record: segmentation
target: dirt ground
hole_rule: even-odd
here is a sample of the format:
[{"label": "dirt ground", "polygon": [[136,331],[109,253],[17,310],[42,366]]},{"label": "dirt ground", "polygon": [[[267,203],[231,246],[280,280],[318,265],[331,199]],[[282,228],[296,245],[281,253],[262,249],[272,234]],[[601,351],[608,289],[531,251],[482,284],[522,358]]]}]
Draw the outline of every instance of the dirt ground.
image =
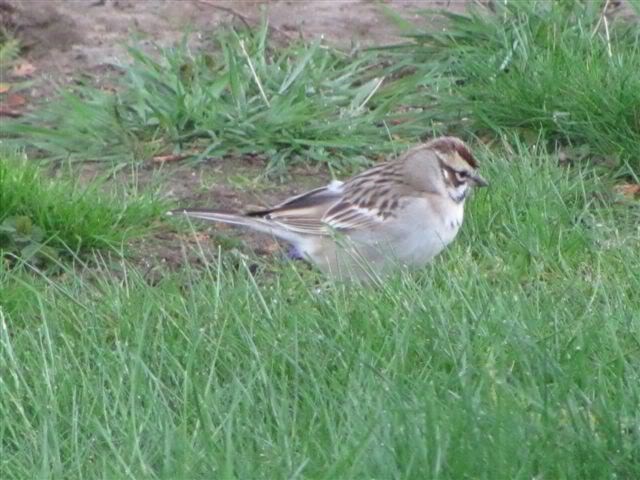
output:
[{"label": "dirt ground", "polygon": [[[377,2],[369,0],[97,0],[0,0],[0,22],[17,32],[30,60],[44,78],[59,81],[71,78],[79,72],[98,72],[107,65],[126,60],[125,43],[134,35],[164,46],[176,43],[189,29],[197,35],[213,31],[221,25],[231,22],[256,25],[265,14],[275,34],[285,37],[323,38],[336,45],[390,43],[398,38],[393,26],[384,17]],[[468,0],[385,0],[384,4],[410,18],[418,8],[445,8],[461,12]]]},{"label": "dirt ground", "polygon": [[[33,67],[32,79],[34,83],[27,96],[30,106],[54,98],[58,86],[70,83],[80,75],[92,77],[96,82],[113,73],[112,65],[127,64],[126,43],[134,36],[141,40],[141,46],[156,44],[167,46],[179,41],[188,30],[195,48],[201,36],[229,23],[256,25],[266,16],[273,36],[285,41],[297,38],[313,39],[321,37],[328,42],[341,47],[391,43],[400,39],[393,25],[384,17],[378,2],[366,0],[16,0],[0,0],[0,24],[16,34],[23,47],[22,59]],[[181,206],[207,206],[231,210],[241,210],[249,206],[262,206],[328,181],[328,172],[299,168],[292,172],[287,182],[279,185],[261,181],[262,162],[248,159],[212,159],[197,166],[174,164],[163,168],[167,179],[165,195]],[[134,247],[138,261],[153,271],[156,262],[174,265],[181,263],[187,254],[190,260],[197,261],[197,255],[184,250],[199,250],[198,241],[213,249],[218,245],[228,250],[240,245],[239,251],[273,254],[281,250],[273,240],[259,235],[244,235],[245,243],[237,243],[238,231],[222,225],[197,224],[198,235],[183,235],[167,226],[151,238],[141,240]],[[384,0],[384,4],[410,20],[419,8],[447,9],[462,12],[468,0]],[[156,175],[156,165],[143,166],[136,182],[149,183]],[[84,165],[81,178],[91,178],[96,172],[96,165]]]},{"label": "dirt ground", "polygon": [[[80,74],[99,75],[112,65],[126,62],[125,44],[135,36],[143,47],[153,42],[162,46],[174,44],[188,31],[196,34],[190,36],[196,45],[202,34],[215,32],[216,28],[231,22],[257,25],[263,16],[267,17],[274,36],[289,39],[301,37],[311,39],[320,37],[337,46],[388,44],[399,40],[395,26],[383,15],[381,5],[398,12],[409,21],[417,17],[416,11],[420,9],[445,10],[457,13],[463,13],[469,4],[490,5],[497,0],[0,0],[0,27],[16,33],[20,40],[27,59],[35,67],[37,84],[31,93],[35,98],[48,97],[55,93],[55,85],[67,83]],[[602,0],[609,10],[623,16],[630,15],[632,11],[626,0]],[[433,28],[443,28],[438,17],[434,15]]]},{"label": "dirt ground", "polygon": [[[416,9],[447,10],[461,14],[469,4],[486,5],[496,0],[0,0],[0,25],[18,33],[29,58],[43,76],[57,77],[61,75],[72,76],[80,71],[89,71],[125,59],[125,44],[134,34],[162,45],[169,45],[177,41],[188,31],[200,34],[213,31],[221,25],[231,22],[240,22],[255,25],[265,15],[275,34],[291,38],[301,36],[307,39],[321,37],[334,44],[344,46],[354,43],[364,45],[392,43],[398,39],[397,32],[381,11],[381,4],[399,13],[409,20],[416,17]],[[623,15],[630,14],[631,10],[624,0],[610,0],[606,2],[607,9]],[[433,28],[443,28],[434,20]]]},{"label": "dirt ground", "polygon": [[[482,4],[479,0],[259,0],[0,0],[0,25],[15,33],[24,47],[22,57],[33,68],[32,79],[34,83],[29,93],[29,102],[35,104],[55,96],[56,87],[70,82],[79,75],[88,75],[97,81],[116,64],[126,63],[125,45],[134,35],[147,44],[170,45],[181,39],[186,31],[192,31],[195,47],[202,35],[231,22],[257,25],[263,16],[267,16],[273,35],[285,39],[323,37],[327,42],[347,48],[353,45],[387,44],[399,40],[397,32],[381,11],[380,3],[398,12],[408,20],[415,18],[417,9],[445,9],[456,12],[464,11],[468,3]],[[325,182],[328,177],[326,172],[300,169],[292,172],[289,182],[280,186],[262,185],[259,179],[263,164],[251,159],[214,159],[195,167],[176,164],[168,168],[167,196],[184,206],[212,206],[238,210],[249,204],[264,204]],[[168,229],[141,245],[142,256],[171,264],[181,263],[183,244],[195,241]],[[237,235],[223,227],[197,225],[203,240],[214,239],[213,245],[227,242],[217,240]],[[248,244],[257,253],[272,253],[278,249],[272,240],[250,234]],[[150,166],[140,174],[150,179],[155,167]],[[433,28],[442,28],[435,19]],[[611,0],[610,5],[621,3]],[[153,263],[145,260],[151,268]]]}]

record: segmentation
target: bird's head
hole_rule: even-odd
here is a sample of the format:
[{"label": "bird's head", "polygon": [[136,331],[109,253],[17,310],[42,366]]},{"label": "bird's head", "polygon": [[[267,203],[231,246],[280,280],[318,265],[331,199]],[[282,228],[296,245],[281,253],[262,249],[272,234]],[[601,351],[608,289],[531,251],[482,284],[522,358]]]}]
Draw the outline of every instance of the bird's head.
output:
[{"label": "bird's head", "polygon": [[456,137],[438,137],[428,142],[424,147],[433,151],[437,160],[439,171],[445,190],[452,200],[458,203],[463,201],[469,193],[472,187],[485,187],[489,185],[487,181],[478,173],[478,163],[468,147],[463,141]]}]

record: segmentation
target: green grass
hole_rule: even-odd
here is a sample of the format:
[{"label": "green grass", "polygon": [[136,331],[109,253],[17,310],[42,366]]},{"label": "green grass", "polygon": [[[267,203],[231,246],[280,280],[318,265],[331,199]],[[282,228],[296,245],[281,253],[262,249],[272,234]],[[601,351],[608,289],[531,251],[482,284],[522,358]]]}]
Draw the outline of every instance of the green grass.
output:
[{"label": "green grass", "polygon": [[[411,77],[433,77],[436,70],[444,81],[433,109],[450,125],[455,124],[479,134],[485,132],[497,133],[518,131],[528,138],[540,136],[551,144],[581,146],[581,154],[571,153],[572,160],[604,161],[621,173],[640,173],[640,70],[640,30],[635,22],[612,21],[605,31],[599,3],[568,0],[563,2],[534,1],[528,2],[495,2],[496,13],[483,9],[472,9],[463,15],[445,14],[446,27],[439,31],[431,27],[421,30],[412,25],[401,23],[412,41],[386,50],[397,60],[392,63],[392,70],[412,68]],[[426,12],[428,18],[433,18],[433,12]]]},{"label": "green grass", "polygon": [[184,42],[173,48],[164,48],[150,54],[132,47],[122,76],[114,80],[115,90],[78,85],[63,91],[60,99],[24,119],[6,126],[4,134],[18,144],[36,149],[40,156],[53,159],[143,161],[159,153],[182,152],[197,160],[209,157],[252,154],[264,157],[268,169],[281,171],[295,163],[322,163],[334,168],[352,169],[435,133],[449,132],[479,135],[518,131],[526,138],[544,137],[550,147],[562,146],[573,160],[604,164],[618,174],[639,174],[640,166],[640,50],[640,31],[635,23],[612,21],[605,31],[600,8],[595,2],[564,1],[496,2],[496,11],[473,9],[464,14],[444,14],[445,29],[433,29],[433,11],[427,11],[426,30],[395,17],[411,40],[404,44],[348,54],[318,43],[295,42],[280,48],[269,43],[267,24],[254,31],[222,30],[206,49],[194,52]]},{"label": "green grass", "polygon": [[299,162],[328,164],[337,168],[358,166],[375,156],[393,150],[425,133],[424,122],[418,122],[419,113],[402,113],[403,123],[393,126],[396,115],[393,111],[401,101],[404,91],[387,91],[384,96],[377,93],[381,81],[374,54],[347,54],[319,43],[296,43],[277,49],[268,44],[266,23],[256,32],[224,30],[208,49],[191,52],[184,42],[173,48],[160,49],[152,55],[132,47],[124,75],[116,81],[117,93],[88,86],[77,86],[63,91],[60,99],[22,121],[6,126],[5,133],[19,139],[21,144],[37,149],[42,156],[55,159],[68,158],[75,160],[147,160],[158,152],[187,152],[197,159],[227,155],[257,154],[266,158],[271,169],[279,169]]},{"label": "green grass", "polygon": [[19,41],[1,27],[0,28],[0,66],[2,66],[2,70],[0,73],[0,79],[4,80],[4,76],[6,75],[6,69],[12,66],[19,55],[20,51],[20,46]]},{"label": "green grass", "polygon": [[151,193],[141,194],[132,190],[107,188],[104,178],[85,186],[72,179],[74,172],[61,170],[62,178],[46,178],[37,166],[21,155],[5,151],[0,153],[0,250],[4,255],[17,254],[26,259],[36,254],[55,255],[62,253],[76,254],[94,249],[120,248],[129,240],[149,230],[152,223],[165,208],[164,202],[157,200]]},{"label": "green grass", "polygon": [[[498,11],[449,16],[446,32],[411,30],[411,42],[393,48],[347,54],[320,44],[271,45],[265,25],[255,32],[222,31],[210,49],[194,52],[184,44],[150,54],[130,48],[130,66],[114,81],[117,91],[79,84],[21,121],[3,124],[3,142],[26,147],[33,158],[64,160],[54,172],[1,149],[0,162],[0,298],[0,478],[260,479],[414,479],[565,479],[640,478],[640,203],[614,197],[611,177],[588,165],[605,156],[613,172],[639,173],[638,31],[613,22],[608,41],[596,8],[581,2],[494,2]],[[101,255],[101,248],[123,250],[132,239],[144,237],[147,244],[164,241],[148,234],[166,205],[158,195],[124,187],[108,173],[168,152],[190,153],[194,159],[258,154],[276,171],[302,161],[351,170],[432,134],[443,131],[501,139],[489,152],[476,141],[472,145],[492,186],[470,199],[461,236],[431,265],[416,274],[398,274],[382,287],[330,285],[316,272],[276,260],[260,260],[185,244],[185,264],[169,269],[150,254],[140,264]],[[111,170],[88,182],[81,181],[72,161],[99,160]],[[569,168],[559,166],[556,146],[580,154]],[[176,178],[168,174],[162,192],[171,191]],[[38,268],[44,256],[50,268]]]},{"label": "green grass", "polygon": [[383,288],[316,285],[317,274],[274,264],[254,276],[220,258],[204,254],[205,268],[188,267],[165,275],[158,285],[149,285],[141,271],[129,265],[117,279],[107,268],[36,279],[18,270],[1,272],[0,349],[0,410],[5,412],[0,423],[0,476],[7,479],[36,478],[409,478],[566,479],[637,478],[640,473],[640,372],[640,275],[639,204],[611,205],[599,180],[588,172],[562,170],[553,159],[522,147],[508,155],[483,158],[483,170],[493,187],[471,199],[462,237],[420,275],[395,277]]}]

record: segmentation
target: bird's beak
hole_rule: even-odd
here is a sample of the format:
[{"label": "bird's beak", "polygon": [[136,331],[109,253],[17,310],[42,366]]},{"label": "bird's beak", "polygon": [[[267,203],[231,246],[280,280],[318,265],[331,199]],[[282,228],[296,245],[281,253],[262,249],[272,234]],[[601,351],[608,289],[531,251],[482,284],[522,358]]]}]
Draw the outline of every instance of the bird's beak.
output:
[{"label": "bird's beak", "polygon": [[472,181],[474,186],[481,187],[487,187],[489,186],[489,182],[483,178],[480,174],[476,173],[475,173],[470,177]]}]

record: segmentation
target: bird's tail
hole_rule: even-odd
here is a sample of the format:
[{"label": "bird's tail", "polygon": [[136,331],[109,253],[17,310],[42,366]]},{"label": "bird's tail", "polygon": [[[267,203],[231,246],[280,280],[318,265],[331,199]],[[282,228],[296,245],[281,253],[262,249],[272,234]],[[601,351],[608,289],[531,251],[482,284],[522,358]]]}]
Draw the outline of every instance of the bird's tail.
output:
[{"label": "bird's tail", "polygon": [[213,210],[187,208],[189,209],[179,209],[166,212],[171,216],[185,215],[191,218],[194,218],[245,227],[277,237],[286,241],[295,243],[300,239],[299,235],[269,220],[258,217],[251,217],[240,214],[226,213]]}]

